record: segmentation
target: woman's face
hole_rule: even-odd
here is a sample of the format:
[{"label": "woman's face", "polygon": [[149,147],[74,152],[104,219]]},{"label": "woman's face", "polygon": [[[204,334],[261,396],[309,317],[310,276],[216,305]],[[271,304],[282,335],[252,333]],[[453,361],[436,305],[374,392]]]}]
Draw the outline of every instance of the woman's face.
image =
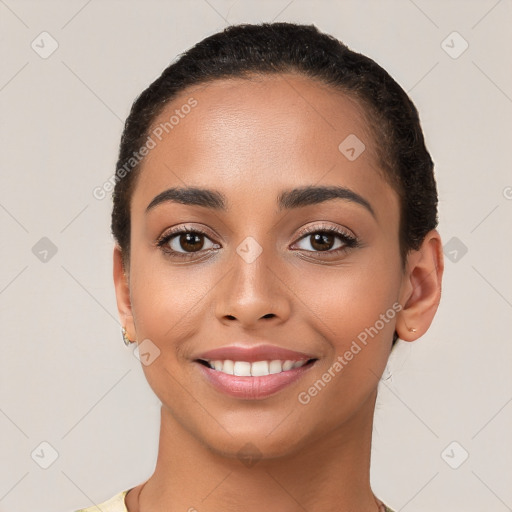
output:
[{"label": "woman's face", "polygon": [[[367,425],[372,416],[377,385],[389,355],[400,298],[404,284],[399,249],[399,197],[379,171],[373,141],[358,106],[342,94],[301,76],[285,74],[250,80],[218,80],[206,86],[190,88],[169,104],[152,126],[154,145],[145,159],[131,201],[131,250],[128,276],[132,318],[125,319],[130,335],[148,348],[144,370],[148,382],[171,416],[188,432],[215,451],[234,456],[248,442],[268,458],[293,452],[332,431],[345,435]],[[235,345],[249,347],[265,344],[304,353],[316,359],[292,382],[267,396],[240,397],[218,390],[205,375],[209,370],[195,359],[208,350]],[[201,204],[189,194],[162,196],[148,208],[157,196],[170,189],[185,189],[190,187],[211,191],[210,200]],[[339,187],[337,195],[289,193],[309,187]],[[168,237],[175,228],[189,233]],[[172,115],[176,116],[166,130],[161,127]]]}]

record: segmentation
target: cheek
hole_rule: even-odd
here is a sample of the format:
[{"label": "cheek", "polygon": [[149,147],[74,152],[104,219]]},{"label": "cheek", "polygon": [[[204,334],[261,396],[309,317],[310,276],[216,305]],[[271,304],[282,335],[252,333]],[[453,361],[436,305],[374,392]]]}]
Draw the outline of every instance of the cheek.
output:
[{"label": "cheek", "polygon": [[189,340],[197,339],[202,332],[200,319],[204,316],[204,303],[213,285],[206,278],[205,272],[198,274],[191,265],[178,270],[172,268],[161,258],[153,258],[146,256],[146,260],[133,253],[132,260],[131,289],[132,309],[138,341],[149,340],[155,345],[148,345],[156,356],[147,364],[143,363],[142,368],[148,383],[163,404],[175,404],[178,410],[186,411],[188,406],[186,400],[189,395],[183,392],[183,386],[186,381],[189,394],[194,388],[194,383],[184,378],[183,373],[189,362],[184,355],[191,351],[186,350]]},{"label": "cheek", "polygon": [[306,306],[314,315],[321,322],[331,331],[331,335],[343,339],[355,336],[361,331],[375,323],[397,300],[400,282],[400,276],[398,271],[380,264],[375,260],[373,265],[367,268],[361,267],[332,269],[308,275],[304,274],[297,283],[298,296],[302,297]]},{"label": "cheek", "polygon": [[154,341],[162,351],[168,349],[166,345],[176,339],[185,340],[191,336],[198,327],[197,316],[204,307],[205,301],[214,284],[209,279],[210,273],[202,271],[193,265],[185,265],[180,268],[172,268],[160,255],[142,254],[142,250],[140,256],[135,252],[132,257],[131,296],[132,309],[138,338],[143,339],[148,338]]},{"label": "cheek", "polygon": [[[326,417],[326,425],[332,426],[351,416],[374,392],[389,356],[397,311],[401,308],[397,301],[401,271],[392,268],[384,261],[375,260],[373,266],[366,268],[340,268],[328,273],[321,273],[300,291],[305,298],[311,330],[322,336],[326,350],[318,373],[313,380],[306,382],[298,397],[300,403],[307,406],[304,410],[311,418]],[[332,411],[332,404],[336,404],[336,413]]]}]

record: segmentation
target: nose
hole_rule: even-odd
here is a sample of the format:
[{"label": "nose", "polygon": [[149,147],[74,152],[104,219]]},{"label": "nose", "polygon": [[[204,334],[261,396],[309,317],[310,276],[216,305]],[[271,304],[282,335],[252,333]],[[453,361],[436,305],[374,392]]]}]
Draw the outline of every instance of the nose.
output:
[{"label": "nose", "polygon": [[218,319],[223,323],[228,324],[238,322],[243,329],[254,329],[260,326],[277,325],[287,321],[291,310],[290,298],[291,292],[287,287],[281,267],[276,260],[270,249],[264,249],[255,260],[245,259],[243,253],[234,252],[228,263],[229,270],[226,276],[219,284],[216,295],[215,313]]}]

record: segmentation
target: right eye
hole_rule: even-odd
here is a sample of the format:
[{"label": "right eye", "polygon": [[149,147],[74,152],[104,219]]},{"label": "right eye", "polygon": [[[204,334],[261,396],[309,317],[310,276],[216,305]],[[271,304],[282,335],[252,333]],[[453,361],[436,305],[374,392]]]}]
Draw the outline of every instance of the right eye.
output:
[{"label": "right eye", "polygon": [[220,245],[212,242],[205,232],[197,228],[192,229],[183,227],[166,232],[158,241],[157,244],[165,254],[171,257],[182,258],[189,258],[200,252],[207,251],[214,249],[220,248]]}]

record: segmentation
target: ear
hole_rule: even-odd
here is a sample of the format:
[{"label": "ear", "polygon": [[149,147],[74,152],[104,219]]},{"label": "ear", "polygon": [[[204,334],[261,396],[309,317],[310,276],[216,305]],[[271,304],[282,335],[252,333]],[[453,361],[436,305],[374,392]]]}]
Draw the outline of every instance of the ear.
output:
[{"label": "ear", "polygon": [[129,281],[129,277],[125,270],[122,259],[122,252],[120,247],[116,244],[114,248],[113,257],[113,274],[118,312],[122,326],[126,329],[126,335],[131,340],[136,340],[136,335],[132,312],[130,294]]},{"label": "ear", "polygon": [[444,264],[442,245],[439,233],[435,230],[431,230],[426,236],[420,248],[410,252],[407,258],[406,267],[400,292],[400,303],[403,307],[397,317],[397,322],[395,328],[399,338],[405,341],[413,341],[422,336],[429,328],[439,305],[441,294],[441,286]]}]

